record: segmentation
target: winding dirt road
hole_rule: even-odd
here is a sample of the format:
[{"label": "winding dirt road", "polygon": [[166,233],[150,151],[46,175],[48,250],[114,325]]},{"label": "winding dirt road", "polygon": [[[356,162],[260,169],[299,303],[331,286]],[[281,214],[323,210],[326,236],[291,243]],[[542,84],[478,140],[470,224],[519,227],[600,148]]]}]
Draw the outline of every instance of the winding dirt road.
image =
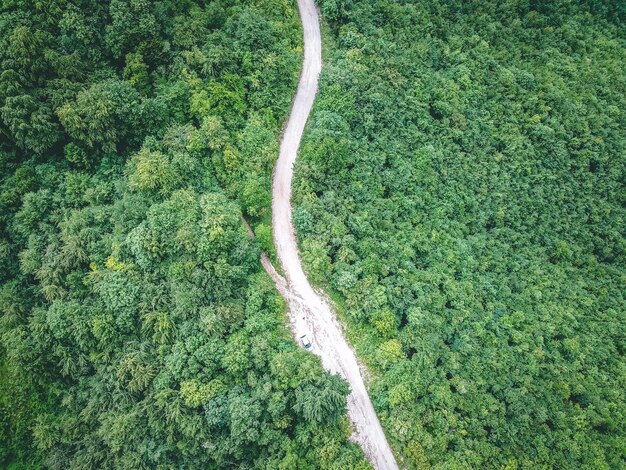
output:
[{"label": "winding dirt road", "polygon": [[376,469],[394,469],[398,468],[379,421],[366,390],[357,358],[343,336],[342,329],[327,300],[312,288],[302,268],[292,221],[291,190],[294,163],[296,159],[302,135],[316,95],[321,67],[321,41],[318,14],[314,0],[297,0],[304,32],[304,59],[298,89],[281,143],[279,159],[274,170],[272,208],[274,242],[286,279],[279,275],[264,254],[262,264],[275,281],[279,290],[288,302],[291,327],[298,343],[301,335],[307,334],[312,343],[312,352],[321,357],[324,367],[332,373],[337,373],[349,383],[351,390],[348,400],[348,413],[354,427],[353,439],[361,445],[368,459]]}]

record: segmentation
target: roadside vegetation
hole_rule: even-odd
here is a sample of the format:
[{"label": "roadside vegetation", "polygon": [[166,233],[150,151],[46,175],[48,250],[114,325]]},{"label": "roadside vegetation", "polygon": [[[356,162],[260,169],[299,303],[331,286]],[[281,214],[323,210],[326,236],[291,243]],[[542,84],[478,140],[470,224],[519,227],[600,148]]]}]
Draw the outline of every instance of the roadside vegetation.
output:
[{"label": "roadside vegetation", "polygon": [[[284,326],[284,304],[260,266],[258,242],[248,238],[240,217],[243,212],[256,224],[267,218],[270,202],[270,172],[278,151],[277,137],[295,89],[302,54],[300,25],[295,3],[266,0],[251,2],[172,0],[49,1],[9,0],[0,3],[0,458],[1,468],[163,469],[168,468],[367,468],[359,447],[347,442],[346,383],[324,372],[318,359],[297,347]],[[256,229],[271,241],[267,224]]]},{"label": "roadside vegetation", "polygon": [[437,1],[320,0],[322,14],[328,24],[325,62],[317,101],[296,168],[294,215],[303,261],[313,280],[334,293],[358,352],[373,372],[371,395],[392,445],[411,468],[623,468],[626,463],[626,329],[626,232],[626,12],[619,2]]}]

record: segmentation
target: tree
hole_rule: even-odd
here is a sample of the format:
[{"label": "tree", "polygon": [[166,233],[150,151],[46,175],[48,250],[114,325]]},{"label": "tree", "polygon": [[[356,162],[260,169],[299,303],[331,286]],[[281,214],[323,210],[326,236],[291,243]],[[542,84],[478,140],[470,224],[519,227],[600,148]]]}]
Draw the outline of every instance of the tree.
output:
[{"label": "tree", "polygon": [[98,83],[83,91],[79,92],[74,102],[67,103],[56,111],[58,116],[67,133],[73,138],[90,148],[102,150],[106,152],[114,151],[119,143],[139,125],[138,110],[141,104],[137,91],[127,82],[115,79],[110,79]]},{"label": "tree", "polygon": [[[261,1],[251,10],[226,2],[116,0],[108,2],[50,0],[44,4],[7,1],[0,8],[0,158],[0,396],[0,467],[14,468],[172,468],[275,467],[295,462],[305,468],[332,468],[336,458],[355,467],[366,465],[359,448],[347,442],[349,430],[344,419],[346,385],[337,379],[329,380],[319,360],[299,349],[282,326],[283,303],[259,263],[259,244],[249,237],[240,217],[244,209],[260,216],[267,213],[269,181],[280,126],[289,109],[301,58],[299,22],[295,5]],[[332,391],[314,408],[328,414],[322,422],[304,420],[295,407],[297,389]],[[288,369],[298,377],[293,382],[274,366],[280,355],[293,356]]]},{"label": "tree", "polygon": [[30,95],[9,96],[0,110],[3,122],[10,130],[14,139],[20,148],[40,154],[50,149],[60,139],[60,127],[55,121],[51,110]]}]

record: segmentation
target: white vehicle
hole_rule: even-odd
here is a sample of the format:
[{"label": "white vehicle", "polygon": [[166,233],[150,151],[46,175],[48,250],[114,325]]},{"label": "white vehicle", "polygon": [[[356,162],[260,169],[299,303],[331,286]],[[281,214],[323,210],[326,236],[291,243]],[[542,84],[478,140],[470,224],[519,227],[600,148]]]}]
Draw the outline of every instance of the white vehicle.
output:
[{"label": "white vehicle", "polygon": [[312,345],[306,334],[304,336],[303,334],[300,338],[302,344],[305,349],[310,350],[312,347]]}]

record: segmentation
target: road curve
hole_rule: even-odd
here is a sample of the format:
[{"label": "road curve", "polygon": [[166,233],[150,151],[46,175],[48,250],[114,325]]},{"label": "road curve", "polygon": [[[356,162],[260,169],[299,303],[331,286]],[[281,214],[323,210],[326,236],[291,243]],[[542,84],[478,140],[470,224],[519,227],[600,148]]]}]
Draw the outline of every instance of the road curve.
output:
[{"label": "road curve", "polygon": [[321,41],[318,14],[314,0],[297,0],[304,33],[304,59],[298,88],[281,142],[279,158],[274,169],[272,192],[272,217],[274,241],[278,256],[287,280],[279,276],[265,257],[262,264],[275,280],[279,290],[289,304],[291,326],[297,341],[302,334],[307,334],[313,343],[312,352],[320,356],[324,367],[332,373],[337,373],[349,383],[351,390],[348,400],[348,415],[354,427],[353,439],[361,445],[367,458],[376,469],[394,469],[398,468],[364,384],[359,363],[352,349],[344,338],[341,327],[330,307],[329,302],[312,288],[302,268],[292,221],[291,190],[294,163],[296,159],[302,135],[316,95],[321,67]]}]

